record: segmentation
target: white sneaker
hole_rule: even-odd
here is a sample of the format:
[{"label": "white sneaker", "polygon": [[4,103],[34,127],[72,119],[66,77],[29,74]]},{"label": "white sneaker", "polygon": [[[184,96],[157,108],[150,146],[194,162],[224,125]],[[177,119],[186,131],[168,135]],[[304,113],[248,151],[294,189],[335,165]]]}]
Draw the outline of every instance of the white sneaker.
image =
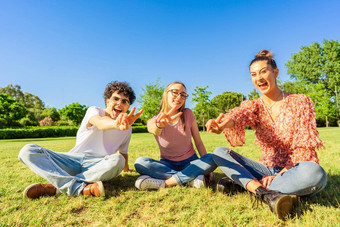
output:
[{"label": "white sneaker", "polygon": [[138,178],[135,183],[136,188],[140,189],[141,190],[157,190],[161,188],[165,188],[165,184],[164,180],[156,179],[146,175],[143,175]]},{"label": "white sneaker", "polygon": [[205,179],[204,175],[200,175],[198,176],[193,180],[187,183],[190,186],[196,188],[201,188],[205,187],[206,183],[205,184]]}]

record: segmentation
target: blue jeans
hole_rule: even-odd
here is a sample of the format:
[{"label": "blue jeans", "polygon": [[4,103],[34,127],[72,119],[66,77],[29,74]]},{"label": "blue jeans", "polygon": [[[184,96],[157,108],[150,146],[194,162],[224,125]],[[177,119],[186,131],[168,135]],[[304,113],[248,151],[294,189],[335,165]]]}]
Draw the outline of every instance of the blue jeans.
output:
[{"label": "blue jeans", "polygon": [[136,159],[135,163],[135,167],[136,171],[142,175],[147,175],[153,178],[165,180],[173,176],[176,180],[178,185],[184,184],[194,179],[200,175],[206,175],[215,170],[217,167],[213,160],[212,154],[207,154],[198,159],[196,153],[190,157],[184,160],[180,161],[173,161],[163,158],[159,161],[152,159],[148,157],[140,157]]},{"label": "blue jeans", "polygon": [[228,152],[229,149],[225,147],[219,147],[215,149],[213,158],[215,162],[227,176],[238,184],[245,188],[247,184],[252,180],[261,180],[264,175],[269,175],[276,176],[267,188],[270,190],[280,191],[281,193],[294,194],[300,196],[311,195],[320,191],[327,185],[327,176],[324,170],[321,166],[314,162],[307,161],[299,163],[295,166],[287,171],[279,175],[276,175],[283,169],[277,166],[270,168],[261,163],[245,157],[233,151]]},{"label": "blue jeans", "polygon": [[123,169],[125,165],[125,158],[120,154],[116,153],[102,158],[94,157],[79,153],[66,153],[54,152],[45,148],[32,144],[26,144],[21,150],[19,154],[18,159],[28,166],[31,170],[45,179],[57,188],[59,192],[66,193],[70,195],[79,195],[87,184],[99,181],[107,181],[118,175]]}]

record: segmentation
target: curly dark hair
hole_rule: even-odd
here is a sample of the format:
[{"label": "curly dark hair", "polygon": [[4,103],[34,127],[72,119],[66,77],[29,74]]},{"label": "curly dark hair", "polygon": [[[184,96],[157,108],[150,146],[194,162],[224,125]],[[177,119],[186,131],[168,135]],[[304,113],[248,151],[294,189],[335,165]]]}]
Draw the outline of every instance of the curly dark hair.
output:
[{"label": "curly dark hair", "polygon": [[129,99],[130,104],[132,104],[135,100],[136,99],[135,94],[131,87],[125,82],[121,82],[113,81],[107,85],[104,94],[104,100],[110,99],[112,95],[115,91],[118,91],[119,94],[123,92],[124,96],[128,97]]}]

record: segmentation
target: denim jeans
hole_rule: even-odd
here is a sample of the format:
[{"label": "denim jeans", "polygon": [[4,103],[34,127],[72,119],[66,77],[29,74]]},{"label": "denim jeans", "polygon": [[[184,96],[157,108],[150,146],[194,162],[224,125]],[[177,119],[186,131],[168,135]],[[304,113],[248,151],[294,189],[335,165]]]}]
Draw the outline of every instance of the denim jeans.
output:
[{"label": "denim jeans", "polygon": [[278,175],[282,168],[276,166],[272,168],[270,168],[261,163],[245,157],[233,151],[227,152],[230,150],[225,147],[219,147],[215,149],[213,158],[215,162],[227,176],[238,184],[245,188],[248,182],[252,180],[261,180],[264,175],[269,175],[276,176],[267,188],[270,190],[280,191],[281,193],[294,194],[300,196],[311,195],[320,191],[327,185],[327,176],[324,170],[321,166],[314,162],[307,161],[299,163],[294,167],[283,173]]},{"label": "denim jeans", "polygon": [[180,161],[173,161],[162,158],[160,161],[155,160],[148,157],[140,157],[136,159],[135,163],[135,167],[136,171],[142,175],[147,175],[153,178],[165,180],[173,176],[176,180],[179,186],[180,185],[184,184],[194,179],[200,175],[206,175],[215,170],[217,167],[213,160],[212,154],[207,154],[198,159],[196,153],[190,157],[184,160]]},{"label": "denim jeans", "polygon": [[79,195],[87,184],[99,181],[107,181],[118,175],[123,169],[125,165],[125,159],[122,155],[117,153],[101,158],[89,156],[81,153],[66,153],[54,152],[45,148],[32,144],[26,144],[21,150],[19,154],[18,159],[28,166],[31,170],[45,179],[57,188],[59,192],[66,193],[70,195]]}]

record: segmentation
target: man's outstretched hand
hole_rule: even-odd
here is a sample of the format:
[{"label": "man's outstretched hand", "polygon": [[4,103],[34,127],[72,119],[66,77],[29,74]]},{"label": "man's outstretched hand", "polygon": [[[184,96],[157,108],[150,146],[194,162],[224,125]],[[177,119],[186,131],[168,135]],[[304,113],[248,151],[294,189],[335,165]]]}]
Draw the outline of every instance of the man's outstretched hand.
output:
[{"label": "man's outstretched hand", "polygon": [[115,128],[122,130],[128,130],[132,125],[140,116],[143,112],[143,109],[141,109],[138,113],[134,115],[136,109],[134,106],[129,114],[125,113],[120,113],[117,118],[115,122]]}]

